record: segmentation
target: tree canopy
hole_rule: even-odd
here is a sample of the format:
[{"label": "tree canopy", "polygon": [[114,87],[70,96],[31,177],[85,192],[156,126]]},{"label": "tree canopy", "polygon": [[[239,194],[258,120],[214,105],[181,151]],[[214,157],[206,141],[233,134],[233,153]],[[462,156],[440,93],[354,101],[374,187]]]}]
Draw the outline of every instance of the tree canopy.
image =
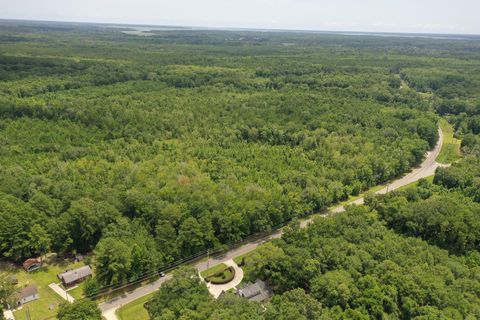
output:
[{"label": "tree canopy", "polygon": [[96,303],[96,302],[85,299],[83,300],[78,300],[73,303],[65,303],[61,304],[57,314],[57,319],[62,320],[102,320],[101,312]]},{"label": "tree canopy", "polygon": [[[431,55],[427,51],[412,55],[402,52],[403,41],[387,40],[395,49],[390,53],[381,41],[371,41],[365,46],[354,37],[312,36],[307,34],[180,31],[142,39],[124,34],[119,30],[97,26],[69,28],[25,22],[21,26],[1,21],[0,93],[0,255],[16,262],[51,251],[66,254],[96,251],[100,285],[107,285],[132,280],[161,266],[212,248],[217,249],[259,232],[266,232],[293,219],[310,214],[404,173],[423,160],[425,152],[437,142],[436,116],[421,95],[401,83],[398,65],[417,65]],[[446,41],[453,52],[462,51],[461,44]],[[452,60],[452,68],[456,68],[460,61]],[[293,41],[295,46],[283,45]],[[106,267],[112,261],[115,267]]]},{"label": "tree canopy", "polygon": [[[181,267],[146,306],[152,319],[465,319],[480,319],[479,283],[480,121],[480,43],[475,35],[459,39],[430,39],[426,37],[387,37],[329,34],[251,31],[187,30],[156,31],[151,38],[125,34],[123,29],[97,25],[0,21],[0,257],[17,263],[53,251],[62,256],[93,252],[94,277],[85,284],[86,295],[95,296],[99,291],[135,281],[159,272],[164,266],[199,255],[207,249],[220,250],[251,235],[268,232],[292,221],[281,238],[262,246],[245,261],[252,277],[266,280],[275,290],[274,298],[262,306],[228,294],[214,301],[193,270]],[[416,188],[367,199],[366,206],[349,208],[345,214],[318,220],[305,230],[298,227],[298,220],[402,175],[421,162],[438,140],[437,123],[440,116],[452,123],[455,136],[462,139],[462,161],[437,171],[432,185],[422,180]],[[97,319],[101,316],[94,303],[84,300],[60,308],[59,319]]]}]

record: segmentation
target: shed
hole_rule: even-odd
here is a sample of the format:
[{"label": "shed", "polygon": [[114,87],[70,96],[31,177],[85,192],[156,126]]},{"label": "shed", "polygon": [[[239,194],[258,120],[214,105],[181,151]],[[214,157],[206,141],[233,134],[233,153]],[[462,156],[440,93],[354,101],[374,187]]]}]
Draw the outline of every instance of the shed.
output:
[{"label": "shed", "polygon": [[36,286],[31,285],[26,287],[19,291],[17,296],[18,298],[18,304],[19,306],[35,300],[39,299],[39,297],[38,290]]},{"label": "shed", "polygon": [[266,282],[262,281],[263,280],[258,279],[255,283],[247,284],[242,288],[237,290],[237,295],[238,295],[252,301],[263,301],[269,299],[273,294],[271,289]]},{"label": "shed", "polygon": [[33,258],[29,258],[31,259],[27,259],[23,264],[23,267],[25,271],[30,272],[37,270],[42,266],[42,262],[40,260]]},{"label": "shed", "polygon": [[89,265],[80,268],[64,272],[58,275],[58,278],[62,281],[63,285],[68,287],[83,281],[92,275],[92,271]]}]

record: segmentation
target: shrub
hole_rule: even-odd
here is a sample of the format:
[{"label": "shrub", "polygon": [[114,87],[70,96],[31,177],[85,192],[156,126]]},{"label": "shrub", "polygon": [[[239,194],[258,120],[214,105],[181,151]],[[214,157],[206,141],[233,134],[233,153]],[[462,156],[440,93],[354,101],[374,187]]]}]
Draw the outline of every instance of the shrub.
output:
[{"label": "shrub", "polygon": [[213,275],[205,279],[207,281],[213,284],[225,284],[231,281],[232,281],[235,276],[235,270],[234,268],[230,266],[224,270]]}]

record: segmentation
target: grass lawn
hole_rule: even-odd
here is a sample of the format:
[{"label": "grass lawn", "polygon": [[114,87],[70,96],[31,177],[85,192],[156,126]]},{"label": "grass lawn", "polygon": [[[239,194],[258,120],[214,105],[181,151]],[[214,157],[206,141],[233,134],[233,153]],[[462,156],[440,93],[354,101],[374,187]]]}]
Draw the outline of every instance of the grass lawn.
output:
[{"label": "grass lawn", "polygon": [[226,264],[222,263],[201,272],[201,275],[205,280],[210,282],[219,284],[220,283],[226,283],[230,281],[234,278],[235,272],[235,270],[232,271]]},{"label": "grass lawn", "polygon": [[226,269],[220,271],[213,275],[206,277],[206,280],[214,284],[222,284],[230,282],[234,278],[235,274],[235,270],[231,267],[227,267]]},{"label": "grass lawn", "polygon": [[68,291],[69,294],[76,299],[80,299],[84,297],[83,295],[83,291],[85,284],[85,282],[83,282],[78,285],[78,286],[73,289],[69,290]]},{"label": "grass lawn", "polygon": [[131,302],[118,309],[117,315],[120,320],[146,320],[150,319],[147,311],[143,306],[143,304],[151,299],[155,293],[150,294],[145,296],[141,298]]},{"label": "grass lawn", "polygon": [[223,263],[221,263],[208,269],[203,271],[200,273],[203,278],[209,277],[213,275],[226,269],[227,267],[227,265]]},{"label": "grass lawn", "polygon": [[30,319],[35,320],[51,319],[55,317],[56,312],[58,311],[58,307],[64,300],[60,298],[57,294],[47,287],[37,287],[39,292],[40,297],[38,300],[30,302],[25,305],[19,310],[14,312],[15,319],[20,320],[27,320],[27,312],[31,313],[30,314]]},{"label": "grass lawn", "polygon": [[241,264],[244,259],[247,260],[248,258],[249,257],[254,254],[256,249],[252,251],[236,257],[234,258],[233,259],[236,264],[240,266],[241,266]]},{"label": "grass lawn", "polygon": [[437,158],[437,162],[444,164],[448,164],[452,163],[461,158],[460,148],[461,140],[454,138],[454,130],[451,124],[450,124],[444,119],[440,119],[439,123],[444,135],[444,143],[441,150],[440,154]]},{"label": "grass lawn", "polygon": [[31,273],[25,272],[22,268],[4,264],[0,264],[0,272],[4,272],[10,274],[15,275],[19,282],[18,287],[19,289],[28,285],[35,285],[38,289],[40,297],[38,300],[27,303],[22,309],[14,312],[14,315],[17,320],[23,320],[27,319],[27,308],[29,311],[31,320],[40,320],[54,318],[58,309],[58,305],[64,301],[65,301],[48,287],[49,284],[53,282],[58,283],[57,274],[71,268],[77,268],[83,265],[83,263],[70,263],[63,260],[57,260],[49,259],[42,268]]},{"label": "grass lawn", "polygon": [[[254,254],[255,254],[256,249],[252,251],[242,255],[238,256],[233,259],[236,264],[237,262],[237,265],[241,266],[242,269],[244,274],[244,276],[241,282],[238,287],[242,285],[244,283],[250,282],[254,282],[256,280],[254,276],[253,275],[251,266],[248,265],[249,257],[250,257]],[[247,263],[248,264],[242,266],[241,265],[243,258]]]}]

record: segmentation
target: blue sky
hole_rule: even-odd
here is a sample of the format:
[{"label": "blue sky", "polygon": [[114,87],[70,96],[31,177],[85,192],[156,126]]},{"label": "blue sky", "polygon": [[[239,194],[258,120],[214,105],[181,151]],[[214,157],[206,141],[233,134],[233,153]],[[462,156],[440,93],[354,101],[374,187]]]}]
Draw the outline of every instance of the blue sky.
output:
[{"label": "blue sky", "polygon": [[155,0],[0,0],[0,18],[17,19],[124,23],[141,24],[202,26],[211,27],[235,27],[258,28],[323,30],[390,32],[464,33],[480,34],[480,0],[294,0],[177,0],[173,1]]}]

